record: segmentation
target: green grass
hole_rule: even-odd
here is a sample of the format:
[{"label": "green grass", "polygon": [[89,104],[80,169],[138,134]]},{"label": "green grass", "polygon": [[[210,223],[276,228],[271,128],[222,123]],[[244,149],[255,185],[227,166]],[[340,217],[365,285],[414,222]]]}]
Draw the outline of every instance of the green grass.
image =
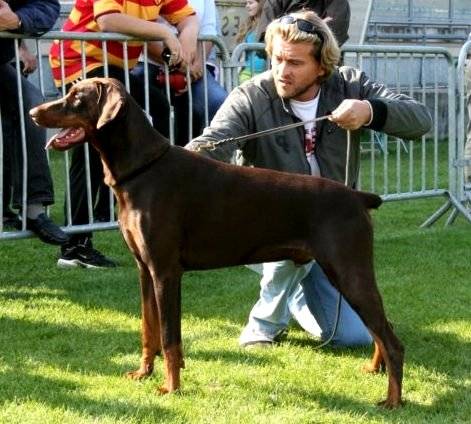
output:
[{"label": "green grass", "polygon": [[[156,389],[162,381],[162,361],[157,359],[154,377],[142,382],[129,381],[122,375],[138,366],[140,353],[140,307],[138,279],[134,261],[117,231],[95,233],[95,246],[119,261],[120,267],[113,270],[60,270],[56,268],[57,249],[33,240],[3,241],[0,246],[0,423],[291,423],[471,423],[471,308],[469,224],[459,217],[452,227],[443,228],[443,220],[427,231],[419,229],[419,224],[443,203],[443,198],[385,204],[374,213],[376,272],[388,314],[406,348],[404,387],[405,407],[396,411],[384,411],[374,405],[386,395],[387,379],[385,375],[365,375],[360,370],[371,354],[371,349],[313,349],[317,344],[293,323],[285,341],[274,349],[245,351],[238,347],[237,339],[259,291],[258,276],[244,267],[186,274],[183,283],[183,336],[187,367],[182,372],[182,389],[177,395],[157,396]],[[63,188],[62,155],[52,154],[52,167],[58,195],[51,214],[58,221],[62,220]],[[382,191],[384,158],[376,155],[374,165],[376,174],[375,187]],[[362,155],[363,187],[368,188],[371,156]],[[440,188],[446,172],[446,151],[440,144]],[[387,164],[393,182],[396,154],[392,144]],[[401,173],[407,182],[409,155],[401,152]],[[421,169],[417,150],[412,157],[413,169]]]},{"label": "green grass", "polygon": [[470,423],[471,411],[471,298],[469,254],[469,225],[461,218],[451,227],[436,226],[426,231],[417,227],[443,200],[432,200],[384,204],[374,215],[376,234],[376,271],[388,314],[406,348],[404,387],[405,407],[396,411],[384,411],[374,405],[386,395],[387,380],[384,375],[366,375],[359,371],[370,355],[370,349],[313,349],[316,343],[293,324],[285,341],[274,349],[244,351],[238,347],[237,339],[258,292],[258,277],[244,267],[186,274],[183,283],[183,335],[187,369],[182,371],[183,388],[179,394],[158,396],[155,391],[162,379],[162,362],[157,360],[155,376],[143,382],[128,381],[122,374],[138,366],[140,350],[140,313],[138,280],[133,260],[117,231],[96,233],[96,246],[119,261],[120,267],[114,270],[58,270],[55,265],[57,250],[33,239],[3,242],[0,246],[0,423],[7,423],[420,423]]}]

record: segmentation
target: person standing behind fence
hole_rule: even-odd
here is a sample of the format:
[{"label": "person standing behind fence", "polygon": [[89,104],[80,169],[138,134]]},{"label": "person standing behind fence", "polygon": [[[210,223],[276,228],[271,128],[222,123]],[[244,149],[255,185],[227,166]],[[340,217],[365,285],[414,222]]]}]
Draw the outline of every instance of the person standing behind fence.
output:
[{"label": "person standing behind fence", "polygon": [[[171,64],[192,63],[196,54],[196,40],[198,29],[198,22],[193,9],[188,4],[186,0],[151,1],[147,0],[77,0],[62,30],[82,33],[115,32],[137,37],[162,39],[171,52],[170,60]],[[102,77],[106,75],[101,41],[89,41],[83,42],[72,40],[63,42],[63,62],[60,43],[57,39],[50,49],[50,63],[56,86],[68,90],[74,81],[81,79],[84,71],[87,77]],[[92,247],[91,232],[72,235],[70,242],[62,246],[58,263],[59,267],[70,267],[103,268],[116,266],[115,262]],[[69,172],[72,224],[89,224],[87,193],[87,181],[85,167],[85,150],[82,145],[74,149]],[[169,137],[169,108],[167,100],[161,91],[151,86],[149,90],[149,107],[154,126],[162,135]],[[108,75],[125,83],[125,61],[124,43],[110,40],[107,44]],[[103,174],[101,162],[98,153],[93,149],[89,149],[91,193],[93,206],[100,187],[103,183]],[[136,64],[143,48],[143,43],[139,41],[127,42],[127,59],[130,70]],[[141,81],[129,74],[130,82],[130,92],[141,106],[145,104],[144,87]],[[155,22],[160,14],[178,28],[178,37],[165,25]],[[82,46],[85,54],[85,68],[82,70]],[[65,75],[61,75],[63,66]]]},{"label": "person standing behind fence", "polygon": [[[315,175],[345,183],[347,166],[349,187],[357,186],[360,162],[360,139],[364,129],[378,130],[397,137],[414,139],[421,136],[431,129],[431,117],[426,107],[408,96],[391,92],[384,86],[371,80],[360,70],[348,66],[337,67],[340,50],[328,25],[311,10],[282,16],[269,25],[266,36],[266,51],[271,60],[271,70],[258,75],[233,90],[202,135],[185,147],[225,162],[232,161],[236,149],[241,149],[243,165],[274,169],[280,171]],[[317,263],[313,262],[299,266],[290,261],[264,263],[259,300],[254,306],[239,341],[242,346],[268,346],[273,344],[286,329],[291,317],[295,318],[304,329],[314,336],[326,339],[332,334],[335,328],[339,295]],[[371,344],[371,338],[365,326],[347,302],[342,299],[337,328],[332,340],[333,346]],[[234,143],[223,143],[206,150],[205,146],[212,143],[302,121],[304,125],[284,131]],[[351,132],[351,146],[349,146],[347,130]],[[315,117],[328,119],[313,123]],[[312,219],[316,220],[316,211],[312,210]]]},{"label": "person standing behind fence", "polygon": [[[27,166],[26,198],[26,228],[34,232],[43,242],[51,244],[63,244],[70,238],[45,214],[45,206],[53,204],[54,200],[53,185],[46,154],[44,150],[46,139],[46,131],[33,123],[28,114],[29,109],[45,101],[39,90],[22,75],[20,75],[23,105],[23,111],[20,111],[18,102],[19,88],[17,81],[17,72],[11,62],[15,56],[14,43],[13,39],[0,39],[0,104],[3,124],[5,155],[8,161],[9,174],[5,180],[8,186],[4,188],[8,191],[12,188],[12,205],[14,209],[20,209],[24,206],[22,197],[23,175],[23,167]],[[51,29],[59,15],[60,7],[58,0],[5,1],[0,0],[0,31],[8,31],[20,33],[38,35]],[[20,131],[20,113],[24,114],[27,165],[23,161],[23,155]],[[7,206],[7,215],[11,212]]]},{"label": "person standing behind fence", "polygon": [[[187,86],[180,90],[176,89],[172,90],[172,102],[175,107],[176,136],[175,144],[184,145],[192,138],[200,135],[207,124],[206,119],[206,110],[209,123],[227,96],[227,92],[216,79],[217,74],[216,55],[211,41],[198,42],[198,53],[190,67],[193,121],[192,119],[193,134],[189,136],[189,99]],[[198,35],[202,37],[207,36],[219,36],[217,10],[214,0],[189,0],[189,4],[196,12],[199,22],[200,29]],[[163,47],[155,43],[149,50],[148,76],[150,84],[154,85],[163,86],[165,77],[162,66],[156,63],[162,55]],[[142,61],[132,70],[132,74],[144,81],[145,75],[144,63]],[[186,79],[186,68],[180,67],[180,69],[172,69],[170,79],[175,73]],[[205,83],[203,69],[206,66],[206,86]],[[207,106],[205,102],[205,90],[207,97]]]},{"label": "person standing behind fence", "polygon": [[[11,230],[20,229],[22,225],[19,215],[11,209],[13,190],[11,174],[12,170],[11,164],[12,166],[11,160],[3,162],[3,224],[5,228]],[[22,75],[26,78],[37,69],[37,57],[31,53],[22,39],[19,45],[19,63]],[[12,120],[8,120],[2,124],[4,125],[2,129],[4,140],[12,140],[16,137],[20,140],[20,134],[18,134],[18,130],[19,122],[13,122]],[[16,62],[10,62],[12,66],[16,67]]]},{"label": "person standing behind fence", "polygon": [[265,0],[264,5],[257,28],[257,40],[263,42],[265,32],[267,27],[273,20],[289,13],[298,11],[304,8],[314,11],[318,16],[325,20],[333,32],[339,46],[343,45],[349,37],[348,32],[350,20],[350,6],[348,0]]},{"label": "person standing behind fence", "polygon": [[[248,15],[247,19],[242,25],[236,37],[236,43],[257,43],[257,36],[256,29],[259,22],[264,2],[264,0],[246,0],[246,8]],[[255,75],[265,71],[267,69],[266,56],[265,51],[248,51],[245,56],[246,65],[241,70],[239,74],[239,83],[246,81]]]},{"label": "person standing behind fence", "polygon": [[[216,79],[218,69],[216,65],[216,54],[212,42],[206,41],[199,44],[199,49],[196,59],[190,66],[190,71],[192,79],[191,87],[193,107],[192,105],[193,121],[193,134],[189,134],[187,123],[189,117],[188,94],[184,94],[175,98],[179,122],[179,127],[184,130],[180,132],[178,144],[184,145],[194,137],[199,136],[205,127],[212,119],[219,108],[226,98],[228,93]],[[199,36],[219,36],[217,8],[214,0],[189,0],[189,3],[195,10],[199,19],[200,27]],[[203,69],[206,65],[207,103],[207,112],[208,122],[206,122],[205,111],[206,107],[205,102],[205,84],[203,76]],[[203,45],[206,57],[203,56]]]}]

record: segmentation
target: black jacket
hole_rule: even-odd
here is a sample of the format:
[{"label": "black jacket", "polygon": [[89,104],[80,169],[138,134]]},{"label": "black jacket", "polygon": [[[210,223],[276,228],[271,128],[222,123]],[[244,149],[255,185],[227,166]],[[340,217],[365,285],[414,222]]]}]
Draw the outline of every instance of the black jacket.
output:
[{"label": "black jacket", "polygon": [[271,21],[284,15],[301,10],[303,7],[314,11],[323,19],[330,17],[331,19],[328,24],[335,36],[340,47],[348,38],[348,31],[350,19],[350,8],[348,0],[265,0],[259,23],[257,27],[257,37],[259,41],[263,42],[266,28]]},{"label": "black jacket", "polygon": [[[10,0],[8,2],[12,10],[17,14],[21,21],[21,28],[16,32],[35,35],[39,35],[48,31],[51,29],[59,16],[60,8],[59,0]],[[14,56],[14,44],[13,39],[0,39],[0,64],[3,64],[11,60]]]}]

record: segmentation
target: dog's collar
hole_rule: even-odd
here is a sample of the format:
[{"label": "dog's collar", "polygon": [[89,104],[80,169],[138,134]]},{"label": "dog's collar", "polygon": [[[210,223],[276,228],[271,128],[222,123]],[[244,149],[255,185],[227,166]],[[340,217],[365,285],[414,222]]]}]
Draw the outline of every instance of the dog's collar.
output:
[{"label": "dog's collar", "polygon": [[169,144],[155,156],[137,168],[134,169],[128,173],[118,178],[116,178],[114,184],[112,184],[112,187],[123,185],[124,183],[128,182],[136,177],[141,174],[145,172],[157,161],[168,152],[170,148],[170,144]]}]

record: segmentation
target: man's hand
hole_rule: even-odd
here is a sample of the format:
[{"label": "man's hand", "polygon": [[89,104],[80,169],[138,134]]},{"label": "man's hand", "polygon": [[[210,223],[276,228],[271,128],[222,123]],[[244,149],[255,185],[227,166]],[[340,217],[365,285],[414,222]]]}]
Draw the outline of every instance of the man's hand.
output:
[{"label": "man's hand", "polygon": [[189,31],[185,31],[180,33],[178,37],[181,45],[182,45],[182,54],[183,60],[186,64],[191,66],[195,59],[197,55],[197,37]]},{"label": "man's hand", "polygon": [[190,66],[190,72],[192,81],[195,81],[200,79],[203,75],[203,67],[204,65],[202,61],[202,56],[201,54],[197,54],[194,61],[193,62]]},{"label": "man's hand", "polygon": [[184,18],[177,26],[179,33],[178,38],[182,47],[182,62],[180,65],[180,69],[185,69],[186,71],[186,66],[191,66],[195,60],[197,53],[197,39],[198,35],[199,27],[198,19],[196,15],[191,15]]},{"label": "man's hand", "polygon": [[12,11],[8,3],[4,0],[0,0],[0,31],[6,31],[18,29],[20,25],[20,20],[18,16]]},{"label": "man's hand", "polygon": [[26,46],[23,41],[20,45],[19,53],[20,61],[23,62],[24,66],[22,72],[26,75],[34,72],[37,68],[37,60],[36,56],[31,53]]},{"label": "man's hand", "polygon": [[[181,63],[184,59],[182,50],[182,46],[179,40],[171,30],[167,26],[168,35],[162,39],[165,46],[169,48],[171,54],[169,63],[167,64],[170,66],[175,66]],[[161,23],[156,25],[162,25]]]},{"label": "man's hand", "polygon": [[372,111],[370,106],[367,101],[351,99],[346,99],[333,111],[330,120],[346,130],[355,130],[360,128],[371,121],[372,115]]}]

